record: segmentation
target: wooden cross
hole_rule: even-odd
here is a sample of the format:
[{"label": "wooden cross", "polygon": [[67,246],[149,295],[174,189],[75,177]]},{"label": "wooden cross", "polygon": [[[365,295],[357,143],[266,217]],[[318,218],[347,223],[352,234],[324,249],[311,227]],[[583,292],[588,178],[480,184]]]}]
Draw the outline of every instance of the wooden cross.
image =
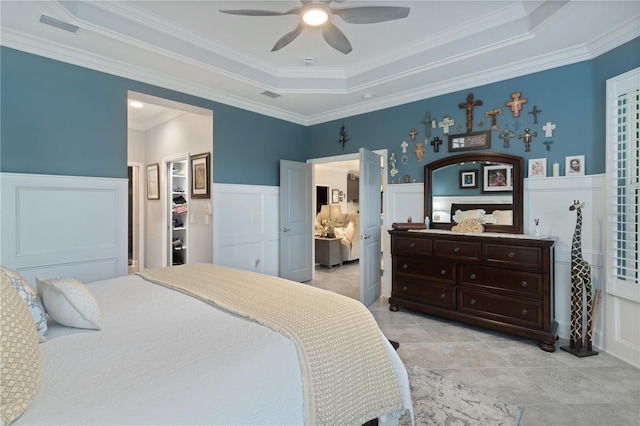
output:
[{"label": "wooden cross", "polygon": [[439,152],[439,144],[440,146],[443,142],[439,137],[435,137],[431,143],[431,144],[434,148],[434,152]]},{"label": "wooden cross", "polygon": [[548,122],[543,126],[543,130],[545,131],[545,137],[552,137],[552,132],[556,127],[556,125],[550,122]]},{"label": "wooden cross", "polygon": [[443,115],[443,120],[438,123],[438,127],[443,128],[443,134],[448,136],[449,132],[449,127],[453,126],[454,124],[454,120],[449,119],[449,116],[445,115],[444,117]]},{"label": "wooden cross", "polygon": [[503,147],[505,148],[509,148],[510,146],[510,139],[514,137],[515,137],[515,133],[506,127],[505,128],[499,135],[499,138],[503,139]]},{"label": "wooden cross", "polygon": [[552,150],[550,148],[550,145],[554,142],[552,141],[545,141],[543,142],[546,146],[546,150],[548,151]]},{"label": "wooden cross", "polygon": [[418,133],[418,131],[416,129],[412,128],[408,133],[411,138],[412,141],[415,141],[415,138]]},{"label": "wooden cross", "polygon": [[484,103],[480,100],[473,100],[474,97],[473,93],[469,93],[467,97],[467,103],[461,103],[458,105],[460,109],[466,109],[466,126],[467,132],[472,132],[473,124],[473,108],[476,106],[480,106]]},{"label": "wooden cross", "polygon": [[518,135],[518,139],[523,139],[523,141],[525,145],[525,152],[530,152],[530,143],[532,139],[532,137],[536,137],[537,136],[537,132],[531,133],[529,128],[525,128],[527,129],[524,129],[524,134],[525,135],[521,134]]},{"label": "wooden cross", "polygon": [[534,124],[538,124],[537,119],[537,114],[544,111],[537,109],[537,107],[535,104],[533,107],[533,110],[528,113],[531,114],[532,114],[534,118],[533,123]]},{"label": "wooden cross", "polygon": [[402,151],[402,153],[406,153],[407,147],[408,147],[408,143],[405,141],[404,141],[399,145],[401,145]]},{"label": "wooden cross", "polygon": [[522,106],[525,102],[526,104],[528,100],[527,98],[520,98],[522,92],[516,92],[511,94],[512,100],[505,103],[506,106],[510,107],[514,117],[519,117]]},{"label": "wooden cross", "polygon": [[426,149],[421,142],[417,142],[419,143],[416,143],[416,147],[413,151],[413,152],[416,156],[417,162],[421,162],[422,160],[423,155],[426,151]]},{"label": "wooden cross", "polygon": [[496,109],[485,112],[484,116],[487,117],[485,118],[491,117],[491,129],[496,131],[500,130],[497,124],[497,116],[503,114],[502,108],[498,108]]},{"label": "wooden cross", "polygon": [[431,116],[430,112],[426,112],[424,120],[420,121],[425,125],[426,139],[430,138],[430,131],[432,127],[435,128],[436,126],[435,120],[431,118]]}]

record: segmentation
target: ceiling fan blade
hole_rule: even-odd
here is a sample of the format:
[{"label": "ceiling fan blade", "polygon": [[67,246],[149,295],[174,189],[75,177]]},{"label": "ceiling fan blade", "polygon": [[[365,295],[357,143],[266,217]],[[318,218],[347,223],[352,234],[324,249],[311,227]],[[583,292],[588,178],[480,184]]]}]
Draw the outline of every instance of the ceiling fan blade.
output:
[{"label": "ceiling fan blade", "polygon": [[219,12],[229,14],[248,16],[280,16],[294,14],[300,14],[300,8],[296,8],[285,12],[281,12],[261,10],[250,9],[234,10],[219,10]]},{"label": "ceiling fan blade", "polygon": [[325,40],[330,46],[343,53],[343,54],[347,54],[352,51],[352,47],[350,43],[342,31],[336,26],[332,22],[323,28],[323,36]]},{"label": "ceiling fan blade", "polygon": [[304,29],[305,28],[302,24],[298,24],[298,26],[292,31],[286,34],[278,40],[274,46],[271,51],[273,52],[281,49],[286,46],[290,43],[296,38],[297,38]]},{"label": "ceiling fan blade", "polygon": [[405,18],[409,15],[410,8],[406,7],[365,6],[363,7],[357,7],[338,9],[332,9],[333,14],[341,17],[346,23],[357,24],[363,24],[376,23]]}]

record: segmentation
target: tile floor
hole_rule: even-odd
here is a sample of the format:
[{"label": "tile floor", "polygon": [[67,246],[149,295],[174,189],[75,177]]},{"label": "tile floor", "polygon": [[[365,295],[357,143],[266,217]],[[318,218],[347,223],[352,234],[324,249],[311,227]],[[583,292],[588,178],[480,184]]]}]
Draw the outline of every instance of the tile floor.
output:
[{"label": "tile floor", "polygon": [[[612,356],[602,352],[593,357],[579,358],[558,349],[568,342],[561,340],[556,343],[557,351],[550,354],[539,349],[536,342],[403,309],[398,312],[389,312],[387,299],[381,298],[369,308],[387,337],[400,343],[398,353],[403,361],[431,369],[443,375],[478,388],[511,404],[525,407],[521,425],[640,425],[640,371]],[[358,292],[358,262],[353,262],[330,269],[316,266],[316,277],[309,284],[357,298]]]}]

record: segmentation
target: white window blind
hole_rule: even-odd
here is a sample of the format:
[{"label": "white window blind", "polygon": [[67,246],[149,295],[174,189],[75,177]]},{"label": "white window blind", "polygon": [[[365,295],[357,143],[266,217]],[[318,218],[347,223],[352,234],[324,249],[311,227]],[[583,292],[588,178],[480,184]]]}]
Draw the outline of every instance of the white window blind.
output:
[{"label": "white window blind", "polygon": [[608,289],[617,295],[638,299],[638,278],[639,260],[638,256],[639,242],[639,212],[638,208],[640,193],[640,70],[635,70],[608,87],[608,127],[610,132],[607,140],[608,222],[607,231]]}]

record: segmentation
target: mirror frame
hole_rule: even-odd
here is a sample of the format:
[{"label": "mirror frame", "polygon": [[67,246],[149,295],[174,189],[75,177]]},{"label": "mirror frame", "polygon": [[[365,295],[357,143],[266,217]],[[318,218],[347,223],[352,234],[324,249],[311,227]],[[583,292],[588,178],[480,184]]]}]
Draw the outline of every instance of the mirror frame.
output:
[{"label": "mirror frame", "polygon": [[[463,162],[489,162],[509,164],[513,167],[512,173],[513,191],[512,195],[513,215],[513,225],[495,225],[485,224],[485,230],[491,232],[523,234],[523,188],[524,182],[523,177],[524,163],[524,159],[518,156],[491,152],[485,152],[483,153],[468,153],[451,156],[432,162],[424,166],[424,216],[432,218],[432,192],[431,185],[433,172],[445,166],[457,164]],[[445,229],[450,230],[454,223],[434,223],[432,220],[430,227],[434,229]]]}]

